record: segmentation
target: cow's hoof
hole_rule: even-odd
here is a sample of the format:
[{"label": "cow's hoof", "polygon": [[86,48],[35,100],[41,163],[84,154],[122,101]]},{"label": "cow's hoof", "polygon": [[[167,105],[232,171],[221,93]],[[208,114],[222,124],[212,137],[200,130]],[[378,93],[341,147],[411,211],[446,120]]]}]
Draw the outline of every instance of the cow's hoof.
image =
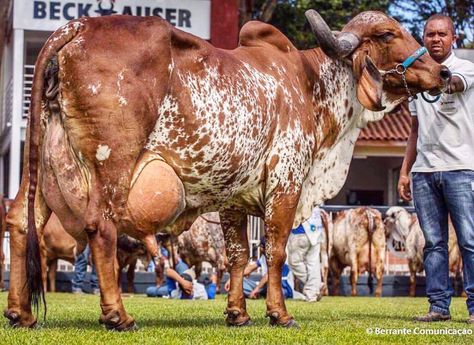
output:
[{"label": "cow's hoof", "polygon": [[267,314],[267,317],[271,318],[269,323],[270,327],[274,327],[291,328],[300,329],[300,327],[296,321],[292,318],[286,319],[280,318],[280,317],[278,312],[272,312]]},{"label": "cow's hoof", "polygon": [[99,323],[104,325],[107,330],[114,331],[134,331],[138,330],[138,326],[132,317],[126,315],[125,320],[121,320],[119,311],[114,310],[105,315],[100,315]]},{"label": "cow's hoof", "polygon": [[247,320],[243,320],[243,321],[239,323],[234,323],[229,321],[231,320],[227,319],[226,320],[226,326],[231,327],[241,327],[252,326],[253,324],[253,323],[249,317]]},{"label": "cow's hoof", "polygon": [[25,320],[22,319],[19,312],[13,310],[7,309],[4,311],[4,315],[9,321],[9,325],[14,328],[35,328],[37,323],[36,319],[32,316],[29,318]]},{"label": "cow's hoof", "polygon": [[249,316],[246,312],[243,313],[238,310],[233,309],[235,310],[226,310],[223,315],[227,315],[226,321],[226,325],[230,327],[241,327],[250,326],[253,324]]}]

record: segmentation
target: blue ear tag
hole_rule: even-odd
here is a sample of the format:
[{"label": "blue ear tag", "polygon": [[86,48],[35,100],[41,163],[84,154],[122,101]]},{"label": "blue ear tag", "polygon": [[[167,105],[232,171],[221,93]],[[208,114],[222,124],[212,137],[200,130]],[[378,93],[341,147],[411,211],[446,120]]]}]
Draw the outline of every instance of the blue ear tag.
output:
[{"label": "blue ear tag", "polygon": [[310,226],[310,230],[313,232],[317,231],[316,230],[316,226],[312,224]]}]

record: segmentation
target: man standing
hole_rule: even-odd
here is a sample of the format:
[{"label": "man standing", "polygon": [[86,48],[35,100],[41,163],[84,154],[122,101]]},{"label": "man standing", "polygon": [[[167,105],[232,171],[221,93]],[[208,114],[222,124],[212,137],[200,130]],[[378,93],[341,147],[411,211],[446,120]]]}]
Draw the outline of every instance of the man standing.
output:
[{"label": "man standing", "polygon": [[[454,224],[463,261],[464,287],[467,297],[467,306],[470,316],[468,323],[474,323],[474,90],[474,63],[457,58],[451,50],[456,38],[452,21],[449,17],[437,14],[430,17],[425,24],[423,37],[424,43],[432,58],[450,69],[452,76],[447,89],[436,102],[430,103],[420,97],[409,104],[412,117],[412,126],[398,184],[398,190],[402,198],[409,201],[413,194],[414,204],[426,242],[424,250],[424,264],[426,275],[426,291],[429,298],[430,308],[426,315],[414,319],[418,321],[428,322],[450,320],[449,308],[453,291],[449,281],[448,264],[448,213]],[[410,170],[412,174],[413,193],[410,189]],[[427,95],[424,97],[432,102],[435,97]]]},{"label": "man standing", "polygon": [[322,285],[321,276],[321,267],[320,248],[323,237],[323,228],[320,207],[315,207],[310,218],[298,227],[292,230],[288,242],[288,263],[295,276],[304,284],[303,292],[307,301],[312,302],[318,301],[322,298],[321,289]]}]

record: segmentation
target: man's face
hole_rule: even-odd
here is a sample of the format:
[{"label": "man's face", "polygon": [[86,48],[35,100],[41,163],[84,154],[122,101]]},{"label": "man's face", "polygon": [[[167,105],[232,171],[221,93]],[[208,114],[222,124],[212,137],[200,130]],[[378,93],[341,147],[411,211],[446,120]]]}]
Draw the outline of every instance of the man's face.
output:
[{"label": "man's face", "polygon": [[433,59],[439,63],[443,62],[447,58],[451,52],[452,46],[456,38],[452,31],[452,26],[448,20],[440,19],[435,19],[428,22],[425,28],[424,37],[423,36],[424,43],[430,54]]}]

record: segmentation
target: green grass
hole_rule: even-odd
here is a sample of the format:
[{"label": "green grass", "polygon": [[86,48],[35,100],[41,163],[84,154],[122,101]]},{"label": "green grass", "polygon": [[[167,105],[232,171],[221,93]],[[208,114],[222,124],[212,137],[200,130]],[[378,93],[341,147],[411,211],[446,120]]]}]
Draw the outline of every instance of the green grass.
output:
[{"label": "green grass", "polygon": [[[223,312],[226,305],[225,297],[220,295],[216,301],[187,301],[150,298],[139,295],[124,298],[125,305],[129,313],[137,320],[140,330],[132,333],[118,333],[106,331],[98,324],[99,310],[99,298],[95,296],[64,294],[48,294],[48,316],[46,324],[35,330],[10,329],[5,318],[0,329],[0,344],[57,344],[61,345],[78,344],[204,344],[344,344],[384,343],[415,344],[474,344],[474,335],[367,335],[366,328],[383,328],[398,329],[405,328],[413,330],[443,328],[471,330],[474,334],[474,326],[466,325],[467,314],[464,299],[453,298],[452,309],[453,320],[449,322],[425,325],[412,322],[411,317],[426,312],[427,302],[425,298],[410,298],[326,297],[320,302],[311,304],[300,301],[288,301],[287,306],[300,325],[300,330],[275,329],[268,326],[268,321],[265,317],[265,304],[263,300],[248,301],[248,310],[254,322],[254,326],[239,329],[225,328]],[[7,293],[0,293],[0,310],[6,307]]]}]

